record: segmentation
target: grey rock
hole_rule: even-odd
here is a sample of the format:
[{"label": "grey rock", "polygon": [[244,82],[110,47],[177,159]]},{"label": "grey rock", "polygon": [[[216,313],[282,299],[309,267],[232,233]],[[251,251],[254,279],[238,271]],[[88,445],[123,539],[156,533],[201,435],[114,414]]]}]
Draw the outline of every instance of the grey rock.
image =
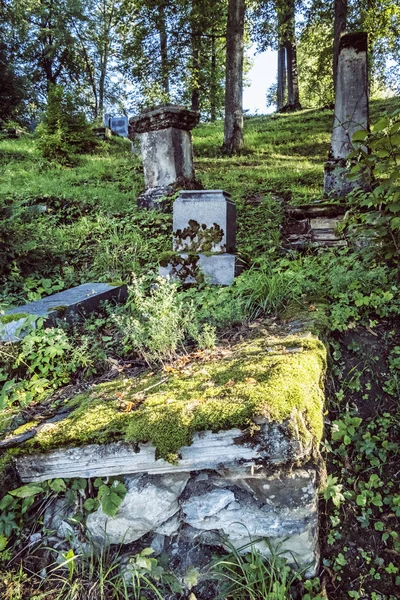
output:
[{"label": "grey rock", "polygon": [[155,532],[165,536],[171,537],[172,536],[176,533],[178,532],[180,525],[180,521],[177,514],[171,518],[164,523],[159,527],[155,529]]},{"label": "grey rock", "polygon": [[55,500],[54,500],[44,513],[43,523],[46,528],[54,533],[57,538],[64,540],[74,536],[75,535],[73,526],[67,520],[72,518],[75,512],[73,507],[66,499],[60,498]]},{"label": "grey rock", "polygon": [[200,496],[193,496],[182,504],[185,522],[196,528],[202,529],[201,524],[205,519],[217,514],[229,504],[235,501],[235,496],[230,490],[216,489]]},{"label": "grey rock", "polygon": [[178,498],[185,487],[189,477],[186,473],[177,475],[157,476],[153,477],[145,476],[138,476],[127,478],[128,491],[114,518],[108,517],[100,508],[94,513],[90,514],[87,520],[87,527],[92,536],[98,543],[127,544],[137,540],[146,534],[156,529],[177,513],[179,509]]},{"label": "grey rock", "polygon": [[167,536],[156,533],[153,537],[150,545],[153,550],[154,550],[154,555],[157,556],[161,555],[163,553],[166,539],[166,537]]}]

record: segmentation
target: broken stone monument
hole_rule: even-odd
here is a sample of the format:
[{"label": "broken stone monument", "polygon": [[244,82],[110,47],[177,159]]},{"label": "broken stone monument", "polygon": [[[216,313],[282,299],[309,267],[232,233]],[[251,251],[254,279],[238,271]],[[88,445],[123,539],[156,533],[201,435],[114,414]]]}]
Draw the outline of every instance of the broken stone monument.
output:
[{"label": "broken stone monument", "polygon": [[[220,349],[206,360],[194,360],[186,366],[188,373],[169,379],[160,379],[160,373],[150,373],[95,386],[80,400],[77,396],[67,412],[38,425],[33,423],[33,436],[22,446],[20,429],[6,439],[9,448],[18,441],[20,450],[14,464],[22,483],[75,478],[122,477],[127,492],[114,517],[108,516],[101,506],[93,508],[87,518],[87,528],[97,545],[135,545],[133,554],[151,546],[156,552],[166,554],[182,574],[191,566],[206,574],[213,552],[242,548],[251,541],[265,557],[270,553],[270,544],[283,550],[290,563],[312,575],[316,572],[319,557],[318,542],[318,467],[314,460],[323,429],[324,379],[326,364],[326,349],[297,318],[277,336],[269,335],[263,324],[250,330],[246,338]],[[58,510],[62,517],[45,523],[62,538],[70,515],[68,505]],[[128,411],[120,398],[122,390],[129,390],[126,400],[134,402],[138,392],[142,394],[139,407]]]},{"label": "broken stone monument", "polygon": [[345,215],[346,209],[343,204],[324,204],[312,204],[301,206],[285,206],[284,214],[285,218],[282,230],[282,246],[287,249],[296,250],[306,250],[311,248],[328,247],[344,247],[349,244],[342,233],[338,233],[338,229],[343,221]]},{"label": "broken stone monument", "polygon": [[154,208],[160,208],[160,200],[164,197],[175,193],[177,184],[183,187],[194,183],[194,173],[191,131],[199,122],[200,113],[175,105],[168,105],[144,112],[140,115],[129,120],[129,138],[132,140],[139,136],[143,163],[146,190],[138,199],[138,206],[149,209]]},{"label": "broken stone monument", "polygon": [[324,190],[326,195],[334,197],[343,197],[361,184],[358,182],[348,181],[346,177],[346,163],[349,153],[353,150],[352,137],[355,132],[363,129],[367,130],[369,121],[368,93],[367,34],[363,33],[346,34],[341,36],[338,63],[334,119],[329,158],[325,166],[324,183]]},{"label": "broken stone monument", "polygon": [[92,128],[92,130],[97,138],[104,141],[108,139],[111,139],[112,134],[111,129],[108,128],[110,127],[95,127],[97,128]]},{"label": "broken stone monument", "polygon": [[70,289],[62,291],[41,299],[6,311],[4,315],[0,316],[0,342],[19,342],[35,324],[35,319],[43,318],[45,327],[52,327],[56,326],[57,319],[62,319],[69,324],[83,316],[99,309],[101,303],[106,301],[125,302],[127,295],[127,289],[126,285],[113,286],[105,283],[86,283]]},{"label": "broken stone monument", "polygon": [[193,283],[204,279],[212,284],[227,285],[231,284],[240,271],[240,265],[235,254],[236,238],[236,207],[228,193],[222,190],[186,190],[181,192],[173,207],[173,229],[174,235],[173,252],[168,252],[161,258],[159,272],[161,276],[179,280],[185,283]]}]

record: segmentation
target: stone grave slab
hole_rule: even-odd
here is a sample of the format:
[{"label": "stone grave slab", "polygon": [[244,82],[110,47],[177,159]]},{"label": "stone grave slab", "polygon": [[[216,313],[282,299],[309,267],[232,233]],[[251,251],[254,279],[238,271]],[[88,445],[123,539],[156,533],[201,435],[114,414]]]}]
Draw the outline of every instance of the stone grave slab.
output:
[{"label": "stone grave slab", "polygon": [[104,118],[104,122],[105,126],[109,128],[114,134],[127,138],[128,136],[128,128],[129,124],[128,121],[128,117],[124,116],[120,116],[114,117],[107,114]]},{"label": "stone grave slab", "polygon": [[51,327],[55,325],[58,318],[63,318],[66,322],[71,323],[76,319],[98,309],[102,302],[106,301],[125,302],[127,294],[127,289],[125,285],[113,286],[103,283],[87,283],[49,296],[40,300],[5,311],[4,320],[15,315],[17,319],[0,324],[0,341],[7,342],[16,342],[24,337],[24,325],[28,325],[35,318],[44,317],[45,326]]}]

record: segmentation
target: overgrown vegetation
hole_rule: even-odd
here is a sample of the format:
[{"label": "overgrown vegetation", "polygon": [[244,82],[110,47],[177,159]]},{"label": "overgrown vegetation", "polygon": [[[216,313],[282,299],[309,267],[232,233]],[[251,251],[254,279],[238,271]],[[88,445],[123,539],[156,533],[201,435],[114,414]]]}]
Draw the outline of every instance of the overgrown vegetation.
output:
[{"label": "overgrown vegetation", "polygon": [[[230,288],[213,288],[204,284],[185,290],[156,277],[159,257],[171,249],[172,215],[136,210],[136,198],[143,185],[140,162],[124,139],[101,142],[87,154],[72,153],[75,167],[44,160],[33,137],[0,141],[3,175],[0,185],[0,244],[1,310],[91,280],[129,283],[129,299],[125,306],[105,305],[100,312],[68,328],[61,320],[56,327],[44,329],[40,321],[19,344],[0,344],[0,429],[5,433],[25,434],[62,408],[70,412],[68,420],[54,423],[24,445],[31,450],[108,440],[154,441],[161,456],[173,461],[180,446],[190,441],[193,431],[248,424],[256,412],[281,420],[290,416],[292,408],[289,397],[307,406],[308,428],[317,440],[323,435],[320,422],[321,396],[315,377],[323,362],[322,348],[311,339],[304,342],[304,352],[275,356],[255,342],[254,355],[219,356],[220,338],[243,335],[243,323],[264,319],[309,321],[330,340],[331,357],[326,437],[322,447],[328,467],[328,477],[321,496],[323,561],[319,579],[304,584],[280,561],[275,578],[268,579],[274,567],[251,551],[248,558],[233,556],[221,558],[229,576],[228,598],[290,598],[295,586],[303,600],[325,597],[394,600],[399,584],[399,497],[397,484],[399,447],[400,345],[397,323],[400,309],[399,256],[399,126],[398,99],[371,104],[375,123],[371,133],[356,134],[353,175],[358,178],[361,169],[368,189],[352,194],[345,226],[351,240],[350,248],[300,253],[281,250],[279,236],[285,202],[296,204],[321,200],[323,164],[328,150],[331,113],[327,110],[246,119],[246,151],[232,159],[219,155],[223,129],[220,122],[200,126],[194,136],[197,176],[206,188],[223,188],[230,192],[238,207],[238,250],[246,269]],[[83,560],[75,550],[52,573],[47,590],[36,587],[37,598],[87,598],[95,570],[104,574],[92,598],[168,597],[189,592],[172,591],[168,567],[149,554],[132,558],[134,586],[128,590],[119,576],[120,560],[89,552]],[[25,563],[18,573],[18,555],[34,513],[57,492],[51,486],[67,486],[57,493],[64,494],[75,484],[50,482],[24,498],[10,492],[2,501],[3,565],[0,587],[5,598],[17,600],[33,593]],[[109,483],[99,482],[88,490],[74,490],[86,511],[114,493]],[[282,393],[282,377],[288,378],[297,389]],[[299,392],[296,379],[301,370],[309,383]],[[106,381],[87,390],[100,377]],[[2,317],[0,328],[11,321]],[[178,401],[168,404],[171,393]]]}]

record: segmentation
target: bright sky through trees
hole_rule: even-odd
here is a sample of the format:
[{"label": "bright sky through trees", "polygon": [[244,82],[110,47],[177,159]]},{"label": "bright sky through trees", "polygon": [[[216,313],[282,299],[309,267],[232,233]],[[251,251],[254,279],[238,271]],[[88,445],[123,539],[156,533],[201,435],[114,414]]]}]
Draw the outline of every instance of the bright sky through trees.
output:
[{"label": "bright sky through trees", "polygon": [[246,78],[250,85],[244,88],[243,94],[244,110],[250,111],[246,114],[265,114],[275,111],[275,106],[266,107],[266,94],[269,87],[276,82],[277,56],[277,52],[272,50],[267,51],[259,54],[254,55],[255,49],[255,45],[251,51],[250,57],[252,57],[253,65]]}]

